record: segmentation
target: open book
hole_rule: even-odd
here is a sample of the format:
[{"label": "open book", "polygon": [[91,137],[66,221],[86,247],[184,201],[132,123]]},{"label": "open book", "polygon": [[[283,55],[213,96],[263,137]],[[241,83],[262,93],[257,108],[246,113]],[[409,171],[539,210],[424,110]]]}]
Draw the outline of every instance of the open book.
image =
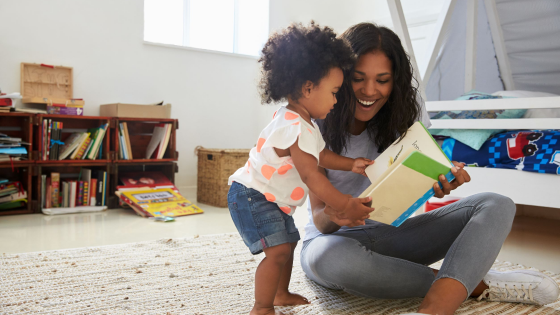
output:
[{"label": "open book", "polygon": [[416,122],[409,129],[405,137],[397,140],[391,145],[376,159],[374,164],[366,168],[365,172],[372,183],[359,197],[372,196],[372,206],[375,210],[370,213],[370,219],[379,222],[395,226],[399,226],[430,198],[434,195],[433,184],[438,181],[438,176],[443,173],[449,182],[454,178],[451,172],[453,165],[421,122]]}]

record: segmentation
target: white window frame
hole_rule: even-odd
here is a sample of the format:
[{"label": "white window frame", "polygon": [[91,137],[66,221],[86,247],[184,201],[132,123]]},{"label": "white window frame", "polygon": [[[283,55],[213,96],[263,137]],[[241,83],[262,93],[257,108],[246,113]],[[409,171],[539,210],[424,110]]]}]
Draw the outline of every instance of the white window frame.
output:
[{"label": "white window frame", "polygon": [[182,45],[167,44],[143,40],[144,44],[163,47],[180,49],[200,52],[211,53],[221,55],[232,56],[258,60],[260,56],[242,54],[238,53],[238,41],[239,19],[239,0],[234,0],[234,27],[233,48],[233,52],[227,52],[200,48],[189,46],[190,38],[190,21],[188,18],[190,15],[190,0],[183,0],[183,38]]}]

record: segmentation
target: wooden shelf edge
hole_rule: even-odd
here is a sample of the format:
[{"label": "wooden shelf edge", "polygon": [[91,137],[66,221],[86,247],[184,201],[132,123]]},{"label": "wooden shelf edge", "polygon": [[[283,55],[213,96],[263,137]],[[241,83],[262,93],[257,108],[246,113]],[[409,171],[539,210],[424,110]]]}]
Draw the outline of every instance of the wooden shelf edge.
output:
[{"label": "wooden shelf edge", "polygon": [[176,159],[135,159],[131,160],[114,160],[113,163],[122,164],[137,164],[148,163],[169,162],[175,162],[178,160]]}]

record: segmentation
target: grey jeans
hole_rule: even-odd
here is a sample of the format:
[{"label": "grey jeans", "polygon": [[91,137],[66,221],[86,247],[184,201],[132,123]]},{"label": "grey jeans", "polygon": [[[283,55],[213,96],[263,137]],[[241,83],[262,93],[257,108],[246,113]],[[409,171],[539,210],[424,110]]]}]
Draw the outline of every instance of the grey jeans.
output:
[{"label": "grey jeans", "polygon": [[[441,208],[408,219],[399,228],[368,220],[365,226],[343,229],[332,234],[319,236],[305,242],[301,254],[301,264],[304,271],[310,279],[325,287],[342,290],[352,294],[374,298],[395,298],[424,297],[434,281],[443,278],[451,278],[457,280],[465,286],[470,295],[491,267],[497,256],[505,239],[510,231],[515,212],[515,204],[509,198],[493,193],[480,193]],[[429,265],[444,258],[442,266],[436,278]]]}]

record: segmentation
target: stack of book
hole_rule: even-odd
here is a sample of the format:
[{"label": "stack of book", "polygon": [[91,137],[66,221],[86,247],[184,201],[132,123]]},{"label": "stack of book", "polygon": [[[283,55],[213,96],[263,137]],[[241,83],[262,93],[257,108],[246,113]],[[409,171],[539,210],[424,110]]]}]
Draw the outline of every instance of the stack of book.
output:
[{"label": "stack of book", "polygon": [[0,210],[7,210],[16,208],[25,207],[27,203],[27,192],[23,188],[22,184],[17,181],[10,181],[6,179],[0,179]]},{"label": "stack of book", "polygon": [[91,211],[102,210],[106,208],[107,198],[107,187],[108,183],[107,172],[101,170],[92,172],[92,170],[83,168],[81,171],[78,178],[72,178],[60,173],[56,172],[51,173],[49,178],[45,173],[41,176],[42,184],[41,196],[43,212],[47,214],[69,213],[74,211],[77,206],[84,211],[89,210]]},{"label": "stack of book", "polygon": [[4,93],[0,93],[0,113],[4,113],[9,112],[15,107],[15,101],[22,98],[20,94],[21,93],[14,93],[8,94]]},{"label": "stack of book", "polygon": [[5,134],[0,133],[0,162],[11,161],[9,160],[16,161],[26,159],[27,153],[27,149],[21,145],[30,145],[29,143],[23,142],[21,138],[11,137]]},{"label": "stack of book", "polygon": [[145,158],[149,160],[152,156],[155,159],[162,159],[168,145],[170,139],[172,124],[157,124],[154,128],[153,134],[151,139],[148,145],[146,150],[146,154]]},{"label": "stack of book", "polygon": [[160,172],[130,172],[128,173],[122,173],[119,177],[121,185],[117,186],[116,195],[120,198],[121,205],[125,205],[131,208],[139,215],[143,217],[162,217],[167,216],[172,217],[203,213],[203,210],[198,207],[182,196],[172,182]]},{"label": "stack of book", "polygon": [[121,122],[118,127],[119,139],[119,157],[120,159],[129,160],[133,159],[132,151],[131,147],[130,138],[128,131],[128,127],[126,122]]},{"label": "stack of book", "polygon": [[59,160],[68,159],[102,159],[102,154],[103,140],[109,124],[105,124],[97,128],[88,129],[87,132],[75,132],[70,135],[62,142],[63,123],[50,120],[44,119],[42,127],[40,131],[41,133],[40,156],[42,160]]}]

